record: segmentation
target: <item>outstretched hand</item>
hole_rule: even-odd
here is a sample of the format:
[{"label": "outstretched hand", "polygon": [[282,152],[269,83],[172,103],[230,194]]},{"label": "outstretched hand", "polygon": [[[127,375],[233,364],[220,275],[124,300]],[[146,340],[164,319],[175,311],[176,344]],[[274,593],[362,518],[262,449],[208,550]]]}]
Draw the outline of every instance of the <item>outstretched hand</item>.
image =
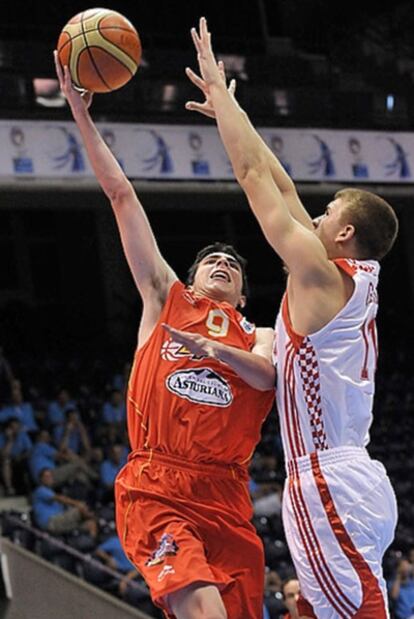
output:
[{"label": "outstretched hand", "polygon": [[163,322],[162,325],[174,341],[181,344],[187,348],[193,355],[217,358],[217,354],[218,344],[215,342],[196,333],[187,332],[178,330]]},{"label": "outstretched hand", "polygon": [[197,53],[197,57],[199,65],[201,76],[205,83],[209,86],[213,84],[221,84],[223,80],[217,63],[212,50],[211,41],[211,34],[208,30],[206,18],[201,17],[199,21],[199,33],[196,28],[191,28],[191,34]]},{"label": "outstretched hand", "polygon": [[68,102],[73,112],[80,109],[83,110],[89,108],[92,102],[93,94],[89,91],[76,89],[73,85],[68,67],[66,66],[62,69],[56,49],[54,52],[54,59],[57,76],[61,90]]},{"label": "outstretched hand", "polygon": [[[188,101],[185,106],[187,110],[199,112],[211,118],[215,118],[216,116],[213,104],[210,95],[209,88],[206,82],[191,69],[187,67],[185,71],[191,82],[201,90],[205,97],[205,101],[202,103],[194,101]],[[226,79],[223,61],[219,61],[217,66],[223,83],[226,83]],[[236,80],[232,79],[229,84],[228,91],[231,96],[234,96],[236,88]]]}]

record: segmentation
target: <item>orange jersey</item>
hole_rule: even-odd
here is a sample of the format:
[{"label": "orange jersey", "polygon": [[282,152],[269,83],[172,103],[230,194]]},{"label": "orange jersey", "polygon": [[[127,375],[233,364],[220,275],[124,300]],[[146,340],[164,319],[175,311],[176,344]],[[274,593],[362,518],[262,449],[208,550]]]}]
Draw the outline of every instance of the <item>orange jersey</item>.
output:
[{"label": "orange jersey", "polygon": [[272,405],[274,396],[273,390],[263,392],[250,387],[229,366],[211,358],[193,356],[185,347],[172,341],[161,323],[166,323],[177,329],[200,334],[211,339],[216,338],[224,344],[250,351],[255,343],[255,327],[227,302],[218,303],[206,297],[195,297],[180,281],[173,284],[159,320],[147,342],[136,352],[129,382],[127,401],[129,439],[132,450],[150,449],[196,462],[210,463],[215,462],[243,464],[249,460],[260,438],[261,426]]}]

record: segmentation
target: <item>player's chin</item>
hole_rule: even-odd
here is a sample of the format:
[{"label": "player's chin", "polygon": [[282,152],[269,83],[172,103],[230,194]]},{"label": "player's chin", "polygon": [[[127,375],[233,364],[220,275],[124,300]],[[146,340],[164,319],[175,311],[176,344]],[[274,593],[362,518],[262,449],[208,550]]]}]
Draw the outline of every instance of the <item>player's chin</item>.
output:
[{"label": "player's chin", "polygon": [[207,289],[207,294],[209,293],[222,301],[229,301],[235,296],[234,285],[230,282],[222,280],[213,280],[208,283]]},{"label": "player's chin", "polygon": [[211,289],[216,290],[222,290],[226,292],[234,291],[233,290],[234,288],[233,283],[223,279],[213,279],[209,281],[208,285]]}]

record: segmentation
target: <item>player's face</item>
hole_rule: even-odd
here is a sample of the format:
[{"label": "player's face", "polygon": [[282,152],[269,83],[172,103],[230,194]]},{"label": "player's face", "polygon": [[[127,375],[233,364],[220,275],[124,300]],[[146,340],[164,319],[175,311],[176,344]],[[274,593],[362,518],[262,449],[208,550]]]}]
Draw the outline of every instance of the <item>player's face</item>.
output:
[{"label": "player's face", "polygon": [[54,483],[53,476],[50,470],[45,470],[42,475],[41,479],[41,483],[46,486],[50,488],[53,484]]},{"label": "player's face", "polygon": [[299,583],[297,579],[293,579],[287,582],[283,588],[284,600],[285,605],[289,611],[292,618],[298,617],[297,610],[297,602],[299,597],[300,589]]},{"label": "player's face", "polygon": [[315,229],[315,233],[324,245],[330,258],[339,257],[338,252],[338,243],[345,240],[345,234],[349,233],[344,215],[347,205],[341,198],[337,198],[328,204],[323,215],[313,220]]},{"label": "player's face", "polygon": [[195,292],[201,294],[218,301],[226,301],[236,307],[239,305],[243,306],[245,301],[242,292],[243,279],[241,267],[237,260],[232,256],[221,252],[210,254],[201,260],[196,271],[192,287]]}]

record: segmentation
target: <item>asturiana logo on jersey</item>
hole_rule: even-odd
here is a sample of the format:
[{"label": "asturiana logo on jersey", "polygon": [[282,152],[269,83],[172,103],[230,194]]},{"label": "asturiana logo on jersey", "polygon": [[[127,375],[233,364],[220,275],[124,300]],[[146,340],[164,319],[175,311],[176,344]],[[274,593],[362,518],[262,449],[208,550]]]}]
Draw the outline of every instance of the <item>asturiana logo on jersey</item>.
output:
[{"label": "asturiana logo on jersey", "polygon": [[209,368],[198,368],[200,369],[181,370],[175,372],[168,377],[166,382],[168,390],[192,402],[206,404],[205,405],[226,407],[230,405],[233,400],[233,395],[230,387],[227,381]]}]

